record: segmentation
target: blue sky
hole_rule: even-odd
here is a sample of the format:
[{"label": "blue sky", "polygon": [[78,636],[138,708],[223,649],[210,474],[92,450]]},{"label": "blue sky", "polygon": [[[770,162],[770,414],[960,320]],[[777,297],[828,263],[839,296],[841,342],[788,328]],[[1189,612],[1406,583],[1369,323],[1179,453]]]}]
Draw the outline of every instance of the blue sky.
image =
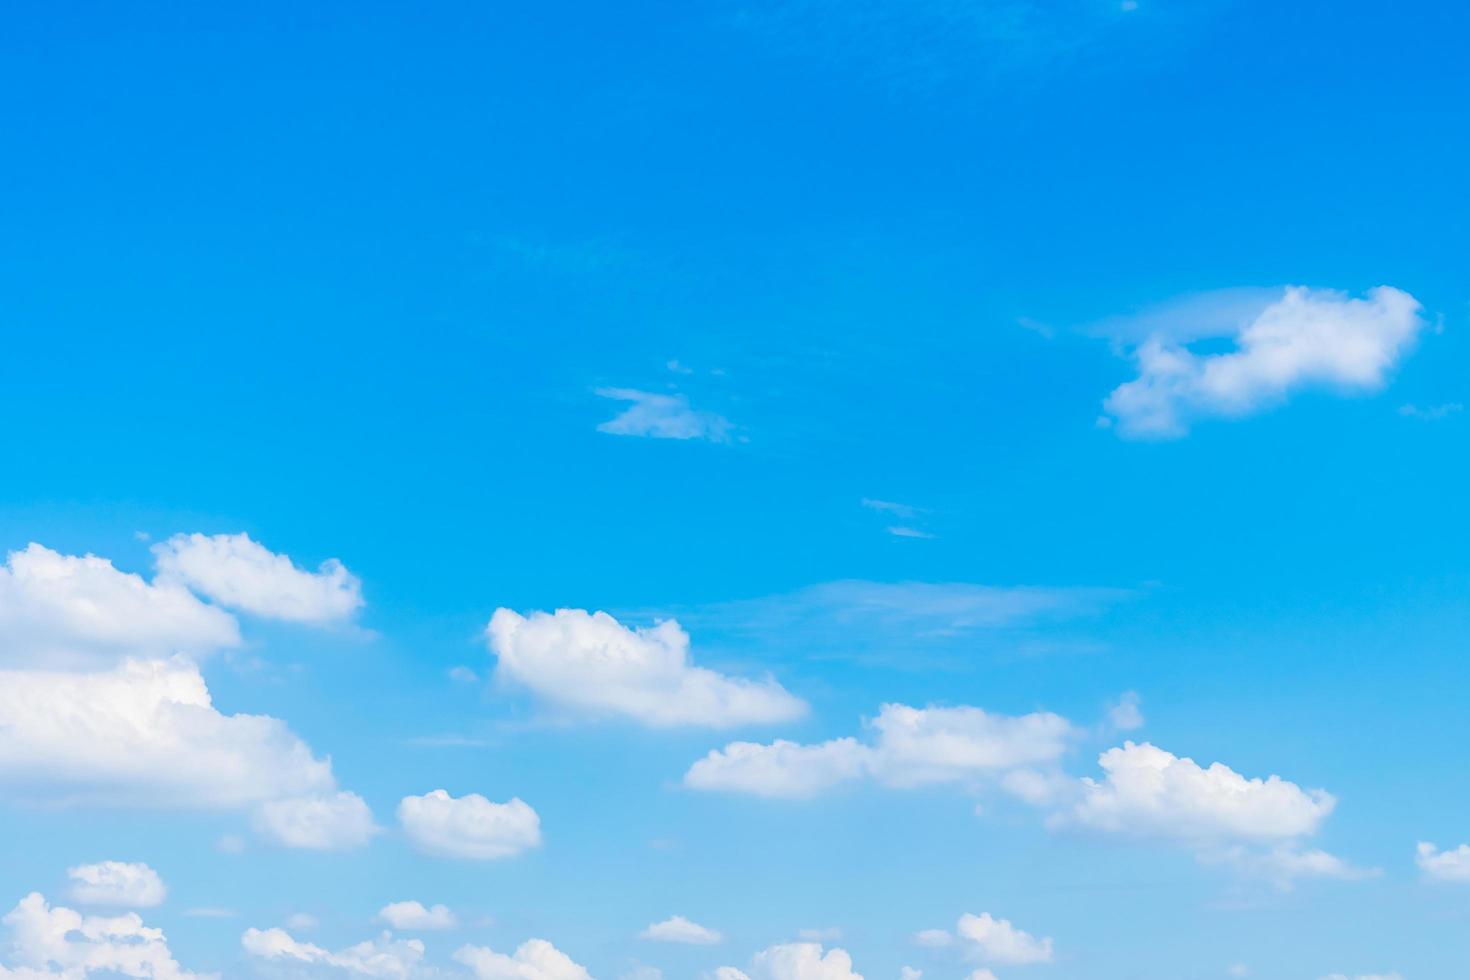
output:
[{"label": "blue sky", "polygon": [[1452,980],[1470,956],[1470,782],[1463,778],[1470,631],[1465,248],[1469,13],[1458,4],[885,0],[584,4],[14,4],[0,45],[0,93],[13,143],[3,158],[0,547],[0,914],[0,977],[453,977],[513,980],[984,980]]}]

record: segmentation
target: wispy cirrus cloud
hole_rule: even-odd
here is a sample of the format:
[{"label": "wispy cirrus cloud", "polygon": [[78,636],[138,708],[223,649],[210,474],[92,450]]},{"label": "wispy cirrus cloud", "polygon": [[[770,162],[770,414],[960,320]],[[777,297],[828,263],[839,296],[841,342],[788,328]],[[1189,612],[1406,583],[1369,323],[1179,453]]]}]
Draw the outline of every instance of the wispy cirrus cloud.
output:
[{"label": "wispy cirrus cloud", "polygon": [[732,442],[733,423],[719,414],[692,408],[686,395],[658,393],[629,388],[602,387],[595,389],[595,394],[604,398],[631,403],[621,413],[597,426],[597,431],[612,435],[681,440],[701,440],[719,443]]},{"label": "wispy cirrus cloud", "polygon": [[1419,406],[1411,403],[1402,405],[1398,410],[1398,414],[1403,417],[1427,422],[1440,421],[1463,412],[1464,405],[1455,401],[1427,406]]}]

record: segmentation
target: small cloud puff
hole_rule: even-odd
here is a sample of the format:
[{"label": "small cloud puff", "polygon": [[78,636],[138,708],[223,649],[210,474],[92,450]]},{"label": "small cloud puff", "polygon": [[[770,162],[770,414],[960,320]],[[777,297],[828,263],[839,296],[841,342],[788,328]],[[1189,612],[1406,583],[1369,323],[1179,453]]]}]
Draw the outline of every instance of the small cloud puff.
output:
[{"label": "small cloud puff", "polygon": [[683,394],[662,394],[627,388],[597,388],[594,393],[601,397],[632,403],[614,418],[597,426],[597,431],[612,435],[681,440],[701,440],[719,443],[730,442],[734,426],[725,418],[715,413],[693,409]]},{"label": "small cloud puff", "polygon": [[504,804],[493,803],[477,793],[457,798],[440,789],[424,795],[403,797],[398,808],[398,817],[408,839],[422,852],[439,857],[487,860],[509,857],[540,845],[541,839],[539,817],[531,807],[517,797]]},{"label": "small cloud puff", "polygon": [[648,940],[696,945],[713,945],[721,942],[724,938],[719,932],[700,925],[682,916],[676,915],[662,921],[651,924],[639,934],[640,938]]}]

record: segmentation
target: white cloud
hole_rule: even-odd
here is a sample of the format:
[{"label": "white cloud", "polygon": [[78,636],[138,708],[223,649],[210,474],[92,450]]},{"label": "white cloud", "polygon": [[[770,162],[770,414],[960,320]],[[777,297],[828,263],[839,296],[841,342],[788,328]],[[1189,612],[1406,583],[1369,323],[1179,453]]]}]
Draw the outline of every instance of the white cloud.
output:
[{"label": "white cloud", "polygon": [[1132,731],[1144,727],[1145,721],[1140,708],[1140,698],[1136,692],[1129,691],[1124,693],[1116,704],[1111,707],[1108,713],[1108,724],[1114,731]]},{"label": "white cloud", "polygon": [[640,933],[640,938],[657,941],[697,945],[711,945],[720,943],[724,937],[718,932],[698,924],[682,916],[676,915],[667,919],[650,925]]},{"label": "white cloud", "polygon": [[1470,882],[1470,845],[1462,844],[1451,850],[1439,851],[1433,843],[1419,842],[1416,849],[1416,863],[1425,877],[1436,880],[1458,882]]},{"label": "white cloud", "polygon": [[655,727],[686,726],[724,727],[791,720],[805,713],[806,704],[770,678],[758,681],[728,676],[691,664],[688,635],[675,620],[667,620],[648,628],[628,629],[607,613],[568,609],[522,616],[509,609],[497,609],[486,630],[489,643],[498,660],[497,675],[524,686],[562,709],[586,714],[621,715]]},{"label": "white cloud", "polygon": [[1377,876],[1378,870],[1360,868],[1338,857],[1320,849],[1303,849],[1291,843],[1260,851],[1238,846],[1225,849],[1200,852],[1198,859],[1204,864],[1228,864],[1247,874],[1270,880],[1283,890],[1290,890],[1298,879],[1309,878],[1355,881]]},{"label": "white cloud", "polygon": [[[1255,308],[1249,319],[1228,319],[1209,330],[1192,330],[1189,325],[1160,327],[1147,335],[1134,351],[1140,377],[1116,388],[1104,402],[1105,411],[1125,437],[1168,438],[1185,435],[1194,420],[1215,417],[1238,417],[1253,414],[1286,400],[1293,391],[1309,387],[1329,387],[1349,394],[1378,391],[1424,325],[1419,302],[1407,293],[1384,285],[1369,291],[1366,298],[1351,298],[1339,292],[1292,287],[1263,308]],[[1178,338],[1183,333],[1195,337],[1229,335],[1235,348],[1225,353],[1199,354]],[[1240,315],[1232,300],[1232,316]]]},{"label": "white cloud", "polygon": [[531,807],[517,797],[504,804],[493,803],[477,793],[455,798],[440,789],[421,796],[407,796],[402,799],[398,808],[398,817],[406,835],[419,850],[435,856],[483,860],[508,857],[539,845],[541,841],[539,817]]},{"label": "white cloud", "polygon": [[466,684],[473,684],[478,683],[479,679],[477,672],[466,666],[458,665],[451,668],[446,672],[449,679],[457,683]]},{"label": "white cloud", "polygon": [[632,403],[612,419],[597,426],[597,430],[606,434],[682,440],[699,439],[721,443],[730,441],[733,425],[719,414],[693,409],[683,394],[661,394],[634,389],[605,387],[596,389],[595,393],[601,397]]},{"label": "white cloud", "polygon": [[718,980],[810,980],[862,980],[862,975],[854,972],[850,955],[842,948],[834,948],[824,953],[820,943],[803,942],[774,945],[755,955],[752,960],[748,974],[732,967],[723,967],[716,971]]},{"label": "white cloud", "polygon": [[301,966],[314,966],[334,968],[350,974],[383,980],[398,980],[429,975],[422,967],[425,950],[424,944],[416,939],[396,940],[386,931],[376,938],[333,952],[314,944],[298,941],[281,928],[258,929],[250,927],[241,936],[241,945],[250,956],[273,963]]},{"label": "white cloud", "polygon": [[1018,716],[999,715],[970,706],[917,708],[887,703],[870,726],[879,734],[871,767],[876,778],[888,785],[903,786],[950,782],[964,782],[985,775],[1026,766],[1054,762],[1064,753],[1075,730],[1063,717],[1044,711]]},{"label": "white cloud", "polygon": [[323,562],[315,573],[298,569],[288,556],[271,552],[244,534],[206,536],[197,534],[179,534],[153,547],[160,581],[184,585],[222,605],[265,617],[305,623],[320,624],[349,619],[363,604],[359,582],[336,558]]},{"label": "white cloud", "polygon": [[335,793],[267,801],[258,807],[255,814],[255,827],[265,836],[287,847],[321,850],[344,850],[365,845],[379,829],[375,824],[370,808],[361,797],[351,792],[340,791]]},{"label": "white cloud", "polygon": [[907,520],[926,512],[922,509],[914,506],[896,502],[870,498],[863,498],[860,502],[863,507],[881,513],[889,513],[898,518]]},{"label": "white cloud", "polygon": [[0,781],[13,796],[46,801],[172,807],[234,808],[286,797],[309,795],[335,790],[329,762],[315,759],[308,746],[275,717],[241,714],[223,715],[214,708],[203,677],[191,663],[179,661],[129,661],[111,671],[83,674],[37,671],[0,671]]},{"label": "white cloud", "polygon": [[906,965],[900,966],[900,980],[922,980],[923,970]]},{"label": "white cloud", "polygon": [[886,785],[900,788],[939,783],[973,784],[1031,765],[1051,765],[1064,753],[1074,730],[1062,717],[1042,711],[1022,716],[996,715],[975,707],[923,708],[888,703],[868,726],[877,736],[870,744],[846,737],[810,746],[781,740],[768,744],[735,742],[698,760],[684,776],[685,785],[695,789],[733,791],[773,797],[808,797],[841,783],[867,777]]},{"label": "white cloud", "polygon": [[1336,805],[1334,797],[1322,790],[1305,790],[1276,776],[1247,779],[1219,762],[1203,769],[1190,759],[1178,757],[1151,744],[1129,742],[1104,752],[1098,760],[1106,776],[1100,781],[1084,778],[1082,799],[1056,820],[1107,832],[1202,842],[1235,840],[1280,841],[1314,833]]},{"label": "white cloud", "polygon": [[587,970],[546,940],[532,938],[519,946],[513,955],[499,954],[488,948],[466,945],[453,954],[456,961],[470,968],[477,980],[591,980]]},{"label": "white cloud", "polygon": [[1453,402],[1421,407],[1411,404],[1402,405],[1398,410],[1399,415],[1407,418],[1411,418],[1421,421],[1440,421],[1462,412],[1464,407],[1462,403]]},{"label": "white cloud", "polygon": [[299,931],[308,931],[319,927],[319,921],[315,916],[308,913],[301,912],[292,914],[286,921],[287,928]]},{"label": "white cloud", "polygon": [[0,574],[0,664],[15,666],[45,666],[55,669],[85,669],[111,666],[128,656],[171,656],[178,652],[197,657],[218,649],[236,646],[241,642],[236,621],[227,612],[204,604],[180,585],[163,582],[148,583],[138,575],[119,571],[108,560],[90,555],[80,557],[63,555],[32,542],[25,550],[10,552]]},{"label": "white cloud", "polygon": [[741,793],[776,798],[802,798],[814,796],[842,782],[861,778],[867,770],[867,759],[873,750],[849,737],[813,745],[803,745],[786,740],[778,740],[769,744],[734,742],[712,751],[692,765],[683,778],[684,785],[692,789]]},{"label": "white cloud", "polygon": [[162,904],[167,894],[166,886],[157,872],[145,863],[129,863],[114,861],[104,861],[98,863],[76,866],[66,872],[73,883],[70,892],[72,899],[82,904],[112,907],[141,908],[153,907]]},{"label": "white cloud", "polygon": [[379,910],[378,917],[394,928],[401,930],[442,930],[456,928],[459,924],[457,916],[446,906],[440,903],[428,908],[419,902],[410,900],[391,903]]},{"label": "white cloud", "polygon": [[65,907],[51,907],[40,893],[30,893],[0,920],[11,932],[10,962],[0,966],[0,978],[35,980],[51,976],[63,980],[81,980],[92,975],[143,978],[147,980],[207,980],[207,976],[186,971],[175,961],[162,930],[145,926],[136,912],[114,917],[86,916]]},{"label": "white cloud", "polygon": [[995,918],[988,913],[978,915],[962,914],[954,930],[971,953],[989,962],[1005,965],[1021,965],[1052,962],[1054,941],[1050,938],[1038,939],[1012,925],[1009,920]]},{"label": "white cloud", "polygon": [[945,929],[925,929],[915,934],[914,941],[917,945],[930,948],[940,948],[950,946],[954,941],[954,936]]}]

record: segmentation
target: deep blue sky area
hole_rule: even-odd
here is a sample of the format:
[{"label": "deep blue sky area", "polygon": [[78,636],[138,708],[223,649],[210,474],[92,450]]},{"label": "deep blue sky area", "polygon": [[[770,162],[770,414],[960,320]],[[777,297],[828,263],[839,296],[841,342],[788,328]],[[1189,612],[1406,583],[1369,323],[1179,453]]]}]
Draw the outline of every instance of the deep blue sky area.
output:
[{"label": "deep blue sky area", "polygon": [[[0,460],[0,882],[0,978],[358,977],[571,980],[747,980],[951,980],[1456,980],[1470,971],[1470,714],[1470,456],[1467,451],[1470,8],[1460,3],[1179,0],[719,0],[689,3],[17,3],[7,5],[0,46]],[[399,803],[439,790],[534,808],[540,836],[491,857],[423,836]],[[135,963],[66,929],[48,954],[27,943],[20,902],[31,892],[88,917],[134,912],[166,933]],[[109,860],[147,868],[168,897],[90,898],[69,870]],[[122,708],[144,697],[125,662],[206,684],[213,706]],[[356,799],[310,842],[269,814],[338,792]],[[269,755],[243,716],[268,716],[307,756]],[[331,761],[326,784],[280,790],[301,758]],[[485,636],[497,608],[529,617],[515,641]],[[387,911],[404,901],[446,905],[452,924]],[[900,746],[894,705],[917,708],[915,742]],[[55,576],[27,579],[28,556],[55,554]],[[689,635],[686,651],[650,629],[672,618]]]}]

